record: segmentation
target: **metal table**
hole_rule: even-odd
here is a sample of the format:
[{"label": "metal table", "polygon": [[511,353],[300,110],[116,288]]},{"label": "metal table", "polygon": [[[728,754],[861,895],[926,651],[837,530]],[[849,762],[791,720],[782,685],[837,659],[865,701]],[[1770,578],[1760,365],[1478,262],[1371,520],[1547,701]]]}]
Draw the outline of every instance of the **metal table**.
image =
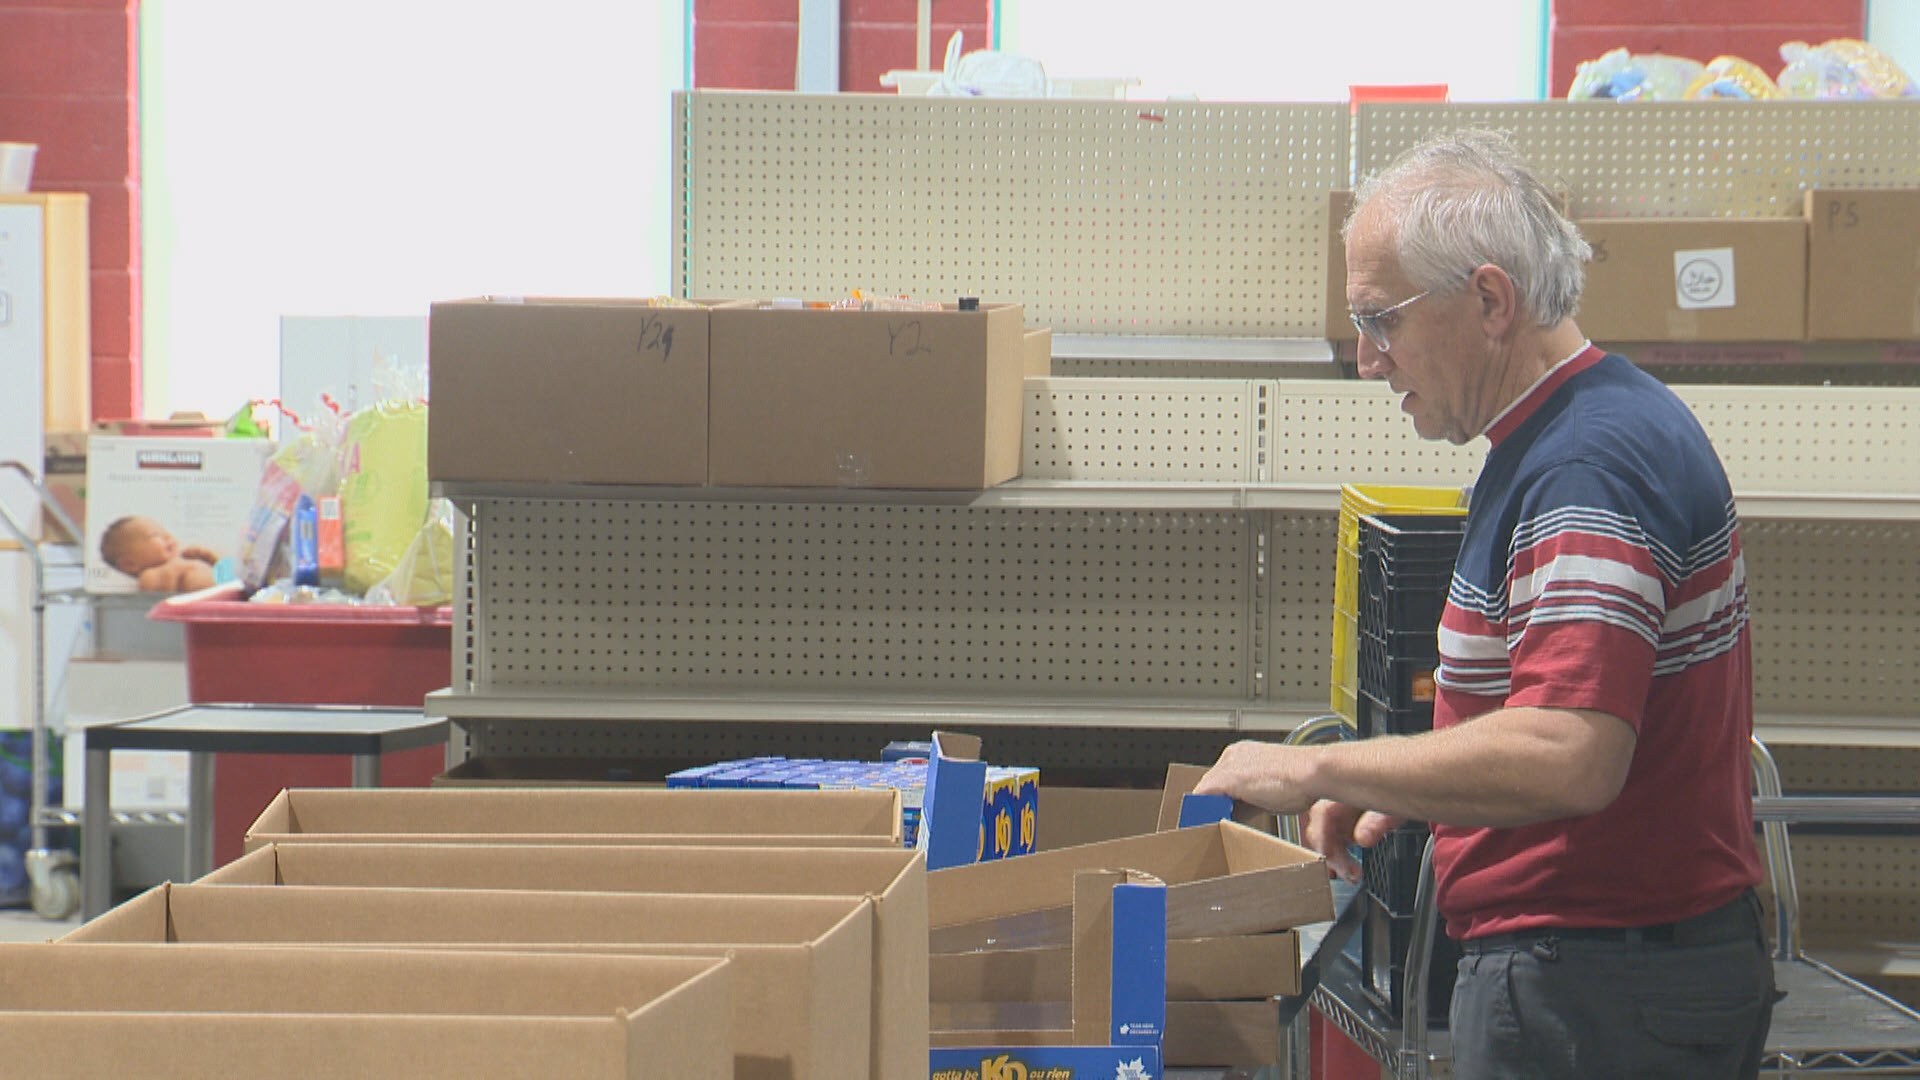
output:
[{"label": "metal table", "polygon": [[146,716],[87,728],[81,877],[83,918],[94,919],[110,907],[111,867],[108,834],[110,820],[111,752],[117,749],[186,751],[189,755],[189,799],[184,880],[195,880],[212,870],[214,754],[221,753],[318,754],[352,756],[352,786],[364,788],[380,786],[382,754],[444,743],[450,730],[448,720],[425,717],[419,709],[316,705],[201,704],[185,706]]}]

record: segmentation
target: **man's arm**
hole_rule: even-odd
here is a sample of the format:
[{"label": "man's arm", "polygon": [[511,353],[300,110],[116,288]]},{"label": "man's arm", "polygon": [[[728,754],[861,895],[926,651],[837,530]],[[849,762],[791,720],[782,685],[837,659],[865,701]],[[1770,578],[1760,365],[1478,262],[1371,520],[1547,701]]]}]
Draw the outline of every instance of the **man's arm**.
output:
[{"label": "man's arm", "polygon": [[1501,709],[1439,732],[1306,747],[1247,741],[1229,747],[1196,788],[1196,793],[1219,793],[1281,813],[1300,812],[1321,798],[1393,816],[1463,826],[1508,827],[1589,814],[1608,806],[1623,787],[1637,738],[1624,720],[1603,712],[1520,707]]}]

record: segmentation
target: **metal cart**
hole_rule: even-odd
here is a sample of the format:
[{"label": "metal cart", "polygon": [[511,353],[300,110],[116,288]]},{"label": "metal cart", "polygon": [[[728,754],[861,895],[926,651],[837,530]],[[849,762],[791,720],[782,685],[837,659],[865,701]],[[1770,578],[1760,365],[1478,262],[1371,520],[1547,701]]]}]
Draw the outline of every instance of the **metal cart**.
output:
[{"label": "metal cart", "polygon": [[[8,508],[0,504],[0,525],[17,541],[30,560],[32,571],[30,665],[32,669],[31,790],[29,809],[32,843],[24,858],[32,910],[46,919],[65,919],[79,907],[80,893],[77,856],[72,852],[48,847],[48,827],[73,824],[68,814],[48,807],[50,753],[48,747],[45,628],[46,605],[50,594],[46,587],[45,562],[38,542]],[[16,461],[3,461],[0,470],[16,471],[36,491],[42,507],[72,536],[81,537],[81,531],[28,466]]]},{"label": "metal cart", "polygon": [[[1777,768],[1768,749],[1756,738],[1752,743],[1756,819],[1760,820],[1777,924],[1775,981],[1788,995],[1775,1008],[1762,1073],[1787,1076],[1840,1074],[1883,1077],[1920,1075],[1920,1013],[1802,953],[1800,943],[1798,890],[1787,835],[1788,824],[1820,822],[1920,825],[1920,797],[1783,797]],[[1427,1025],[1427,967],[1437,930],[1430,843],[1423,859],[1405,975],[1404,1024],[1374,1007],[1360,991],[1360,975],[1353,962],[1337,954],[1337,942],[1322,947],[1312,958],[1320,964],[1310,1003],[1360,1047],[1403,1080],[1453,1075],[1446,1029]],[[1297,741],[1326,741],[1326,730],[1345,722],[1320,720]]]}]

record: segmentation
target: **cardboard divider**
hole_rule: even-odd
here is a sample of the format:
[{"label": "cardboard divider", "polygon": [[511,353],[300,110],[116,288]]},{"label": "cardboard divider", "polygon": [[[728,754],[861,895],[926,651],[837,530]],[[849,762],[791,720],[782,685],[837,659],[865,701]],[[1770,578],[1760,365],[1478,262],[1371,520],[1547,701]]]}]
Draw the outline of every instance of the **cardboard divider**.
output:
[{"label": "cardboard divider", "polygon": [[[1271,933],[1168,941],[1167,994],[1169,1002],[1259,999],[1300,993],[1301,948],[1297,932],[1290,930]],[[934,1006],[982,1003],[1068,1002],[1071,998],[1071,949],[1058,947],[1029,949],[1000,949],[932,955],[928,989]]]},{"label": "cardboard divider", "polygon": [[289,943],[579,953],[627,953],[730,957],[732,961],[735,1075],[754,1080],[833,1080],[869,1076],[874,903],[863,897],[730,896],[284,886],[243,888],[215,885],[161,885],[62,937],[63,942]]},{"label": "cardboard divider", "polygon": [[593,846],[318,844],[266,845],[201,879],[200,885],[419,888],[777,896],[865,896],[873,903],[873,944],[871,970],[872,1077],[910,1076],[926,1062],[928,1017],[927,884],[923,855],[903,850]]},{"label": "cardboard divider", "polygon": [[417,950],[321,950],[302,948],[59,944],[0,946],[0,1033],[7,1037],[6,1073],[40,1080],[93,1080],[104,1076],[189,1077],[262,1075],[303,1080],[349,1075],[368,1080],[529,1080],[556,1075],[596,1080],[692,1077],[720,1080],[733,1075],[731,961],[722,958],[540,955]]},{"label": "cardboard divider", "polygon": [[284,791],[265,808],[247,832],[248,851],[267,843],[328,842],[511,842],[552,844],[619,843],[773,846],[898,847],[902,844],[900,795],[892,790],[807,791],[533,790],[495,789],[412,790],[398,789],[315,789]]},{"label": "cardboard divider", "polygon": [[1126,866],[1167,882],[1167,932],[1170,939],[1229,936],[1286,929],[1333,918],[1332,893],[1323,858],[1315,853],[1235,823],[1227,822],[1026,855],[1017,859],[955,867],[929,876],[929,919],[934,953],[1060,945],[1069,941],[1072,877],[1081,870]]}]

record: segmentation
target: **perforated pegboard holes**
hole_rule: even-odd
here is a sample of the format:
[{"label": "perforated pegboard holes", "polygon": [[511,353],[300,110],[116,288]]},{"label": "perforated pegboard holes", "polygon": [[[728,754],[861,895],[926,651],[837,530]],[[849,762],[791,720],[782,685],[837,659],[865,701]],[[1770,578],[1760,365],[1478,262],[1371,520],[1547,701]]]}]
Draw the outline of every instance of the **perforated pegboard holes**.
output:
[{"label": "perforated pegboard holes", "polygon": [[1914,617],[1920,606],[1920,525],[1905,523],[1744,521],[1742,525],[1752,629],[1756,709],[1763,714],[1915,717],[1920,727],[1920,627]]},{"label": "perforated pegboard holes", "polygon": [[1356,175],[1366,177],[1433,132],[1467,126],[1509,131],[1521,152],[1537,167],[1566,185],[1575,217],[1796,217],[1802,214],[1802,192],[1812,188],[1879,188],[1920,186],[1920,158],[1911,149],[1920,143],[1920,102],[1771,102],[1763,109],[1744,102],[1683,102],[1619,108],[1604,102],[1543,102],[1495,105],[1362,105],[1355,124]]},{"label": "perforated pegboard holes", "polygon": [[1251,478],[1250,450],[1254,410],[1252,384],[1244,380],[1154,379],[1149,380],[1048,378],[1026,380],[1026,422],[1022,475],[1032,479],[1220,483],[1244,482]]},{"label": "perforated pegboard holes", "polygon": [[502,499],[493,502],[480,558],[488,690],[548,688],[963,691],[974,694],[1242,699],[1249,684],[1250,532],[1245,514],[974,509],[953,507],[631,502]]},{"label": "perforated pegboard holes", "polygon": [[1477,474],[1487,452],[1484,439],[1460,447],[1420,438],[1409,417],[1399,408],[1399,399],[1384,382],[1343,380],[1283,380],[1276,382],[1270,399],[1267,480],[1276,483],[1388,483],[1455,486],[1469,483]]},{"label": "perforated pegboard holes", "polygon": [[1331,644],[1329,633],[1337,527],[1336,512],[1274,514],[1267,553],[1268,573],[1266,695],[1275,702],[1312,702],[1316,710],[1329,699],[1328,679]]},{"label": "perforated pegboard holes", "polygon": [[1920,390],[1902,387],[1799,387],[1686,385],[1673,388],[1701,422],[1726,467],[1736,492],[1784,492],[1830,495],[1861,493],[1920,496]]},{"label": "perforated pegboard holes", "polygon": [[1024,303],[1028,322],[1066,333],[1316,337],[1322,318],[1327,192],[1346,183],[1349,134],[1344,106],[1331,105],[1026,101],[857,95],[752,94],[702,91],[676,98],[685,129],[675,148],[682,212],[674,221],[686,296],[833,296],[852,287],[938,299],[967,294]]}]

